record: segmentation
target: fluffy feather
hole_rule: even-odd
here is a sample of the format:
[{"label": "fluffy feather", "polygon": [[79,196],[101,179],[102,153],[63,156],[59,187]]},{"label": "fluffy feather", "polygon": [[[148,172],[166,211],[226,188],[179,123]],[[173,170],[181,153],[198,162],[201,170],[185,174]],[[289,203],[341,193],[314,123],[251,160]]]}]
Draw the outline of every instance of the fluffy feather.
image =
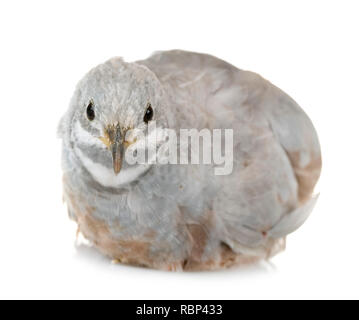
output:
[{"label": "fluffy feather", "polygon": [[[255,73],[241,70],[215,57],[203,54],[175,50],[156,53],[145,60],[128,63],[119,58],[114,58],[90,71],[80,82],[71,101],[70,107],[60,123],[59,132],[63,140],[64,194],[71,217],[76,220],[82,233],[100,250],[114,259],[127,263],[168,270],[217,269],[239,263],[247,263],[271,256],[284,248],[286,234],[295,230],[305,221],[316,201],[312,196],[313,189],[320,174],[321,156],[317,135],[310,120],[299,106],[286,94]],[[91,140],[88,136],[98,137],[105,126],[114,122],[142,130],[143,111],[149,98],[154,107],[155,119],[163,129],[167,127],[178,131],[182,128],[230,128],[234,130],[234,172],[227,176],[215,176],[212,165],[172,165],[124,166],[121,172],[127,179],[117,178],[111,170],[111,157],[107,150]],[[98,118],[96,124],[89,124],[84,114],[84,107],[89,99],[94,99]]]}]

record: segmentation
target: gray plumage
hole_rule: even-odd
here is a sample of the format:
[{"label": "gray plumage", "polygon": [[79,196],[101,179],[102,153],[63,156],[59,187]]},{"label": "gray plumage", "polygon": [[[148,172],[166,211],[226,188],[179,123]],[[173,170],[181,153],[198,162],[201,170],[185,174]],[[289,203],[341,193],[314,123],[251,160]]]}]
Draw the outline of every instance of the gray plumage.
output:
[{"label": "gray plumage", "polygon": [[[301,108],[285,93],[255,73],[241,70],[212,56],[176,50],[156,53],[145,60],[127,64],[120,58],[114,58],[91,70],[78,84],[69,108],[60,123],[59,133],[63,141],[64,197],[67,203],[70,217],[78,223],[80,232],[106,255],[125,263],[169,270],[216,269],[269,257],[283,249],[286,235],[296,229],[305,221],[316,201],[312,196],[313,189],[320,174],[321,158],[319,142],[313,125]],[[149,101],[153,109],[153,120],[162,127],[175,129],[186,128],[232,128],[234,132],[234,167],[231,175],[215,176],[212,165],[129,165],[124,162],[118,174],[114,174],[111,153],[99,139],[107,128],[117,125],[121,134],[127,128],[136,128],[144,132],[147,125],[142,120]],[[96,118],[90,122],[85,114],[89,101],[93,102]]]}]

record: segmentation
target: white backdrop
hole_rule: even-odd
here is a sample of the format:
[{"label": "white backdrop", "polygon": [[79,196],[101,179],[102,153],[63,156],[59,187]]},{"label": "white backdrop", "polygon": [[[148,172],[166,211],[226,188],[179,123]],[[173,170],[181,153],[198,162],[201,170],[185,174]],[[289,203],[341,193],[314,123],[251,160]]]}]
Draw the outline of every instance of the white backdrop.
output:
[{"label": "white backdrop", "polygon": [[[0,3],[0,131],[1,135],[0,178],[0,298],[189,298],[206,299],[273,298],[359,298],[359,239],[358,170],[359,162],[357,137],[359,128],[358,77],[359,72],[358,57],[359,6],[357,1],[162,1],[131,1],[9,1]],[[76,83],[87,70],[110,57],[119,55],[130,61],[146,57],[154,51],[175,48],[211,53],[239,67],[257,72],[291,95],[310,116],[318,132],[322,146],[323,172],[317,189],[322,194],[309,220],[296,232],[288,237],[287,250],[267,263],[217,272],[195,273],[168,273],[112,264],[92,249],[74,246],[76,225],[67,218],[66,209],[61,200],[60,142],[56,137],[56,125],[66,109]]]}]

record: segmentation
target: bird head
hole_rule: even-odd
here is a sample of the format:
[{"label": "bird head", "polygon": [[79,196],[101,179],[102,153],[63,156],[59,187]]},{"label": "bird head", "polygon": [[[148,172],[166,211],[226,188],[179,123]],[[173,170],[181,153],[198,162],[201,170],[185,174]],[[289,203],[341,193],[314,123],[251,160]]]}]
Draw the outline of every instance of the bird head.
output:
[{"label": "bird head", "polygon": [[[69,121],[70,125],[70,136],[76,155],[92,175],[105,184],[116,184],[124,182],[147,170],[151,166],[147,164],[128,164],[125,160],[125,154],[129,147],[136,145],[144,147],[143,140],[151,136],[157,138],[155,130],[160,130],[167,127],[167,122],[164,91],[155,74],[146,67],[136,63],[126,63],[120,58],[113,58],[91,70],[79,83],[71,102]],[[154,122],[154,128],[151,133],[150,126]],[[157,141],[159,148],[161,141]]]}]

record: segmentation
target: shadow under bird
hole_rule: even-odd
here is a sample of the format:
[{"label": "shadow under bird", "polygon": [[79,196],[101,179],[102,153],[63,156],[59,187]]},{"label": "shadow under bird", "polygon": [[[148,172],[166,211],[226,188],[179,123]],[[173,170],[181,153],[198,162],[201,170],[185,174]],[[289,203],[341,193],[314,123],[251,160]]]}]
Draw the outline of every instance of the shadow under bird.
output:
[{"label": "shadow under bird", "polygon": [[[321,171],[321,153],[317,134],[308,116],[288,95],[257,74],[239,69],[213,56],[177,50],[156,53],[145,60],[128,63],[119,58],[114,58],[92,69],[78,84],[68,110],[61,120],[58,131],[63,143],[62,159],[64,195],[70,217],[77,222],[80,232],[97,248],[110,257],[123,263],[167,270],[199,270],[218,269],[268,258],[284,249],[286,235],[300,227],[309,215],[316,201],[312,194]],[[158,131],[167,127],[178,132],[183,128],[206,129],[233,129],[233,172],[227,175],[215,175],[214,164],[176,164],[140,163],[130,164],[125,161],[126,150],[140,141],[127,136],[130,130],[142,133],[142,137],[155,139],[159,147],[165,142],[147,129],[153,121]]]}]

